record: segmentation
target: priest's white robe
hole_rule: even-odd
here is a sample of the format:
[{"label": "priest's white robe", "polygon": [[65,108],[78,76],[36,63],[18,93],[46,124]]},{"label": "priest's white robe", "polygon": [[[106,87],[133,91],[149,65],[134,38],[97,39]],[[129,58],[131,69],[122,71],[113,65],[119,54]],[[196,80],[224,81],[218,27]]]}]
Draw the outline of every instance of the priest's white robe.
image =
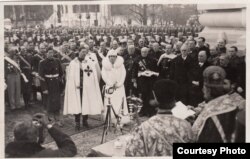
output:
[{"label": "priest's white robe", "polygon": [[88,59],[87,59],[82,62],[83,74],[83,87],[82,106],[82,115],[94,115],[101,114],[102,111],[104,107],[103,104],[101,93],[99,85],[99,81],[98,76],[96,69],[96,63]]},{"label": "priest's white robe", "polygon": [[[64,102],[64,107],[63,114],[65,115],[69,114],[73,114],[92,115],[101,114],[101,113],[103,109],[103,103],[99,86],[99,83],[95,66],[95,63],[87,58],[84,58],[87,60],[82,61],[82,63],[79,62],[78,58],[74,58],[69,65],[68,74],[66,84]],[[80,84],[80,68],[82,68],[83,72],[83,91],[82,98],[80,98],[80,89],[76,88],[81,85]]]},{"label": "priest's white robe", "polygon": [[80,66],[81,64],[77,57],[75,59],[71,61],[68,67],[68,69],[66,79],[66,83],[64,99],[64,106],[63,113],[64,115],[71,114],[80,114],[82,111],[81,103],[80,90],[78,87],[80,86]]},{"label": "priest's white robe", "polygon": [[[121,113],[123,106],[123,111],[124,115],[127,115],[128,113],[127,103],[126,98],[124,86],[124,83],[126,75],[126,71],[123,63],[124,61],[122,57],[118,56],[117,57],[117,58],[113,66],[108,59],[108,57],[105,57],[102,62],[102,77],[105,83],[106,84],[105,89],[112,87],[116,82],[118,87],[111,95],[107,94],[104,95],[104,115],[105,115],[107,110],[108,100],[110,98],[111,105],[112,105],[116,113],[119,114]],[[112,122],[115,122],[113,113],[111,113]]]},{"label": "priest's white robe", "polygon": [[99,63],[97,57],[95,53],[90,52],[86,55],[85,59],[87,59],[93,62],[94,64],[95,62],[95,67],[97,74],[98,80],[100,83],[101,75],[101,71]]}]

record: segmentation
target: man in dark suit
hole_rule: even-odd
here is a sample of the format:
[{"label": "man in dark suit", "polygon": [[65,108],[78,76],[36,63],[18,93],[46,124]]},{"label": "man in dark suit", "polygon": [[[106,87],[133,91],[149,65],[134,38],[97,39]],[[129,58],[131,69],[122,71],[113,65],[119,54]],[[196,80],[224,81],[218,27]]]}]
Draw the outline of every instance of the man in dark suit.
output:
[{"label": "man in dark suit", "polygon": [[[68,135],[63,133],[63,132],[56,128],[49,122],[48,117],[42,114],[35,114],[33,120],[29,120],[18,123],[14,128],[14,136],[15,140],[14,141],[7,144],[5,148],[6,157],[16,158],[19,157],[23,158],[38,157],[36,158],[43,157],[71,157],[75,156],[77,152],[77,148],[72,140]],[[55,141],[58,147],[58,149],[57,150],[47,149],[41,146],[41,143],[44,141],[45,137],[43,133],[44,128],[48,130],[48,132]]]},{"label": "man in dark suit", "polygon": [[205,51],[200,51],[198,55],[198,61],[194,64],[189,73],[190,81],[191,81],[189,91],[189,105],[191,105],[195,107],[200,103],[203,101],[203,95],[202,91],[203,85],[203,72],[209,65],[207,61],[207,56]]},{"label": "man in dark suit", "polygon": [[[124,57],[128,55],[129,54],[128,51],[128,47],[131,45],[135,46],[134,45],[134,41],[132,39],[128,39],[127,42],[127,47],[124,51],[124,56],[123,54]],[[140,56],[141,52],[141,50],[139,48],[135,47],[134,48],[134,53],[136,56]]]},{"label": "man in dark suit", "polygon": [[205,46],[205,41],[207,40],[203,37],[199,37],[197,42],[198,46],[197,48],[198,52],[202,51],[206,51],[207,57],[210,57],[210,52],[209,48]]},{"label": "man in dark suit", "polygon": [[181,50],[181,55],[177,56],[173,61],[171,72],[172,79],[177,82],[178,86],[177,97],[177,101],[180,101],[186,105],[188,104],[188,88],[190,83],[189,80],[188,74],[191,68],[192,62],[191,58],[188,55],[188,46],[186,45],[182,45]]},{"label": "man in dark suit", "polygon": [[162,49],[161,51],[160,48],[159,43],[155,42],[153,44],[153,48],[151,52],[150,52],[148,56],[149,56],[157,61],[158,61],[163,53]]},{"label": "man in dark suit", "polygon": [[189,40],[188,43],[189,49],[190,53],[189,51],[189,56],[190,56],[193,62],[193,63],[197,63],[198,59],[198,53],[199,53],[197,48],[195,47],[196,45],[196,41],[194,40]]}]

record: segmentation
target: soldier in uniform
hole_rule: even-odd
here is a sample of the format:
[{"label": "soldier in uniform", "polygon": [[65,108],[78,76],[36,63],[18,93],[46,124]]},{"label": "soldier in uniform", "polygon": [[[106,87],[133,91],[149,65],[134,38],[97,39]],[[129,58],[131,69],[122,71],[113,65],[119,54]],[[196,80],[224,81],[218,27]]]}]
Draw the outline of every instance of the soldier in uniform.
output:
[{"label": "soldier in uniform", "polygon": [[[32,88],[33,96],[33,101],[37,101],[37,92],[40,92],[42,96],[42,94],[40,82],[40,80],[37,75],[38,75],[38,69],[40,61],[44,60],[46,51],[45,45],[44,44],[40,44],[39,48],[39,52],[38,52],[35,54],[34,55],[31,62],[31,66],[33,78]],[[43,103],[44,105],[46,104],[44,103]]]},{"label": "soldier in uniform", "polygon": [[5,57],[5,79],[7,86],[7,90],[9,102],[10,108],[12,110],[19,109],[21,106],[20,100],[21,96],[21,81],[19,64],[19,60],[16,54],[16,50],[12,48],[11,48],[8,53],[9,53],[8,57]]},{"label": "soldier in uniform", "polygon": [[127,31],[126,27],[122,27],[124,28],[121,28],[121,35],[123,35],[123,36],[127,35]]},{"label": "soldier in uniform", "polygon": [[136,26],[135,33],[137,36],[138,34],[140,30],[140,29],[141,28],[137,27]]},{"label": "soldier in uniform", "polygon": [[47,107],[47,111],[49,118],[53,120],[54,119],[59,126],[63,126],[61,122],[60,121],[60,117],[61,97],[61,93],[60,84],[62,76],[63,76],[63,72],[60,61],[52,56],[54,55],[53,50],[49,50],[47,54],[47,55],[46,59],[40,62],[39,67],[39,75],[46,80],[41,82],[41,83],[43,94],[46,94],[47,96],[47,100],[48,104]]},{"label": "soldier in uniform", "polygon": [[32,77],[31,70],[32,54],[26,51],[28,50],[23,46],[21,48],[20,55],[18,55],[20,63],[20,68],[21,70],[24,74],[28,80],[28,82],[25,82],[22,78],[21,83],[21,93],[22,91],[25,107],[26,108],[28,108],[30,103],[32,88]]},{"label": "soldier in uniform", "polygon": [[131,25],[129,28],[128,34],[130,35],[134,34],[134,29]]}]

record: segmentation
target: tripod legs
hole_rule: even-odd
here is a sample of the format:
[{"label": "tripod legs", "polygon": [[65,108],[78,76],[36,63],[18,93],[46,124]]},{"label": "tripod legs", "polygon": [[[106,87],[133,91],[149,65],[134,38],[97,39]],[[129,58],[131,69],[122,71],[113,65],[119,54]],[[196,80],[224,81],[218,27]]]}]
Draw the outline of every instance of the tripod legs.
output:
[{"label": "tripod legs", "polygon": [[[105,140],[105,138],[108,132],[109,129],[110,131],[111,123],[111,109],[112,111],[113,112],[115,117],[117,121],[116,126],[115,125],[116,129],[118,125],[120,125],[120,118],[116,113],[113,107],[111,106],[113,105],[108,105],[107,107],[107,111],[105,119],[103,132],[102,136],[101,145]],[[123,135],[123,133],[122,128],[120,127],[119,128],[120,130]]]},{"label": "tripod legs", "polygon": [[108,106],[106,115],[105,119],[103,132],[102,136],[101,145],[105,139],[105,138],[107,134],[107,132],[110,126],[110,121],[111,117],[110,110],[110,106]]}]

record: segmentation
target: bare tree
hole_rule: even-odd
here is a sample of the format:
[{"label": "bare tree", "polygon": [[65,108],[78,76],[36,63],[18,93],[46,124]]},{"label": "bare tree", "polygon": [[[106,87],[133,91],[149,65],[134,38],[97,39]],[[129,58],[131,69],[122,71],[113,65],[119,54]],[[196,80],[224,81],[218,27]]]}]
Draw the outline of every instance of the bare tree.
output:
[{"label": "bare tree", "polygon": [[135,5],[137,4],[133,5],[129,8],[130,13],[132,13],[132,15],[136,21],[140,22],[139,23],[143,25],[147,25],[148,17],[147,13],[148,5],[146,4],[141,5],[143,4]]}]

